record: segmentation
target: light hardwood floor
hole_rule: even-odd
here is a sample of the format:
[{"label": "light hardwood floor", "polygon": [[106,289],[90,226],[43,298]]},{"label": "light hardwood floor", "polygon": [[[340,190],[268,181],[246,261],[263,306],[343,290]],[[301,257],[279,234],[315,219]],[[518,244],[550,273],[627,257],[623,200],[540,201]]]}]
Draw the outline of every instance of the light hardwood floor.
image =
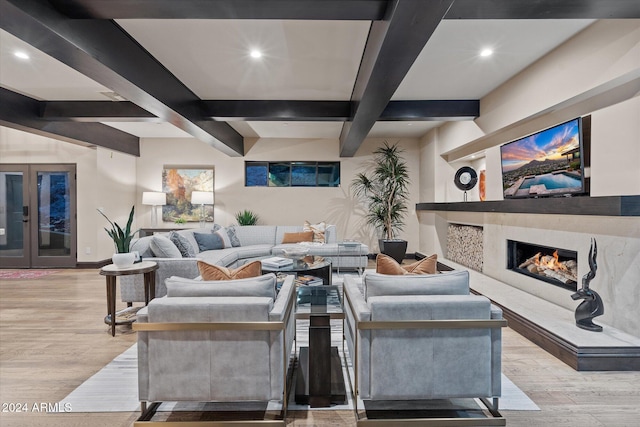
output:
[{"label": "light hardwood floor", "polygon": [[[53,274],[36,280],[0,280],[0,403],[5,404],[26,403],[29,408],[27,413],[0,412],[0,426],[72,427],[77,426],[131,426],[139,413],[55,414],[32,412],[33,404],[58,402],[88,378],[135,342],[135,334],[125,327],[118,327],[116,336],[112,338],[103,320],[106,310],[105,279],[95,270],[60,270]],[[544,427],[578,426],[583,427],[596,426],[619,427],[640,425],[640,372],[577,372],[508,328],[503,333],[503,370],[509,378],[535,401],[542,411],[502,411],[509,426]],[[290,426],[355,426],[352,411],[310,411],[289,413]],[[125,307],[118,299],[118,309]]]}]

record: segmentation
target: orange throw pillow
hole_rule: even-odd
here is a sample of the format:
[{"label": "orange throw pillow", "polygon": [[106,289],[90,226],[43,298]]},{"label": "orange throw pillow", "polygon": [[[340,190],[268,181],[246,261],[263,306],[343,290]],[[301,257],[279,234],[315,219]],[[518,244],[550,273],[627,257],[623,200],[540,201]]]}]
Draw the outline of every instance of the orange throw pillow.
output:
[{"label": "orange throw pillow", "polygon": [[254,261],[246,264],[236,269],[230,269],[223,267],[214,265],[198,260],[197,263],[199,271],[204,281],[212,281],[225,280],[242,279],[261,276],[261,265],[260,261]]},{"label": "orange throw pillow", "polygon": [[411,264],[405,265],[398,264],[393,258],[383,254],[378,254],[376,258],[376,272],[381,274],[392,275],[417,274],[433,274],[437,273],[437,254],[434,254],[429,257],[426,257]]},{"label": "orange throw pillow", "polygon": [[406,265],[402,265],[402,269],[403,268],[410,274],[437,274],[437,254],[433,254],[432,256],[426,257],[411,264]]},{"label": "orange throw pillow", "polygon": [[312,231],[304,231],[302,232],[298,232],[284,233],[282,244],[288,243],[313,242],[314,232]]}]

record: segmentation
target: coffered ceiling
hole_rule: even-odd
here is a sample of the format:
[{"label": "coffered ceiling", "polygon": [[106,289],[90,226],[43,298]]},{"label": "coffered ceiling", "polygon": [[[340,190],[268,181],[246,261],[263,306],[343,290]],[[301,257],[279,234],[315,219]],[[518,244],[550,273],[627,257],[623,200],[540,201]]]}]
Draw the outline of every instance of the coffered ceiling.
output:
[{"label": "coffered ceiling", "polygon": [[[273,0],[110,0],[0,0],[0,124],[71,141],[103,146],[135,155],[139,154],[139,138],[196,138],[231,156],[244,155],[243,139],[249,137],[274,138],[339,138],[341,156],[353,156],[365,137],[417,137],[449,120],[472,120],[479,115],[482,97],[598,19],[640,19],[640,3],[635,0],[537,0]],[[479,53],[490,48],[494,54],[484,57]],[[24,52],[30,59],[17,58],[15,52]],[[260,50],[262,57],[252,58],[253,50]]]}]

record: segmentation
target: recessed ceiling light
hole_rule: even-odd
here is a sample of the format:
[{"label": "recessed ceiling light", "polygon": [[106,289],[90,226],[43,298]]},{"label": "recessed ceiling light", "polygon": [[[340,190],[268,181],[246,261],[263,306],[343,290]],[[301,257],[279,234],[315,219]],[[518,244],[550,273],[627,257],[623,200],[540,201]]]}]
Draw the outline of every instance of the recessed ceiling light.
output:
[{"label": "recessed ceiling light", "polygon": [[412,123],[408,122],[410,123],[407,123],[408,126],[412,126]]},{"label": "recessed ceiling light", "polygon": [[485,57],[491,56],[493,54],[493,50],[489,48],[485,48],[480,52],[480,56]]},{"label": "recessed ceiling light", "polygon": [[251,50],[250,55],[252,58],[261,58],[262,56],[262,52],[256,49],[252,49],[254,50]]},{"label": "recessed ceiling light", "polygon": [[15,53],[14,51],[14,56],[16,56],[18,58],[26,60],[30,58],[30,56],[26,53],[23,51],[16,51]]}]

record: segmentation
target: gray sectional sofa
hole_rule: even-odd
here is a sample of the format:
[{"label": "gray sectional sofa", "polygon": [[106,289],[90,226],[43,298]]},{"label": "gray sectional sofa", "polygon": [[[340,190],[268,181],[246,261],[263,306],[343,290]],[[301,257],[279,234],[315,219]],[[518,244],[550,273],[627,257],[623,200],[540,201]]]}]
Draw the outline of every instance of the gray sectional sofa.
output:
[{"label": "gray sectional sofa", "polygon": [[[156,272],[156,283],[155,296],[160,297],[166,295],[165,280],[172,276],[191,278],[199,276],[196,260],[200,259],[209,263],[231,268],[235,268],[249,262],[283,254],[283,250],[296,244],[282,243],[285,233],[297,233],[303,231],[303,226],[285,226],[267,225],[224,227],[215,224],[213,228],[199,229],[186,229],[143,237],[133,242],[131,251],[138,251],[143,259],[157,261],[159,268]],[[338,246],[335,225],[326,225],[325,242],[305,243],[310,255],[322,256],[331,261],[333,268],[348,269],[362,269],[367,266],[369,249],[365,244],[351,245],[347,247]],[[144,302],[144,288],[142,275],[121,276],[121,298],[127,303]],[[215,232],[219,236],[224,236],[225,248],[202,251],[196,237],[201,239]]]}]

